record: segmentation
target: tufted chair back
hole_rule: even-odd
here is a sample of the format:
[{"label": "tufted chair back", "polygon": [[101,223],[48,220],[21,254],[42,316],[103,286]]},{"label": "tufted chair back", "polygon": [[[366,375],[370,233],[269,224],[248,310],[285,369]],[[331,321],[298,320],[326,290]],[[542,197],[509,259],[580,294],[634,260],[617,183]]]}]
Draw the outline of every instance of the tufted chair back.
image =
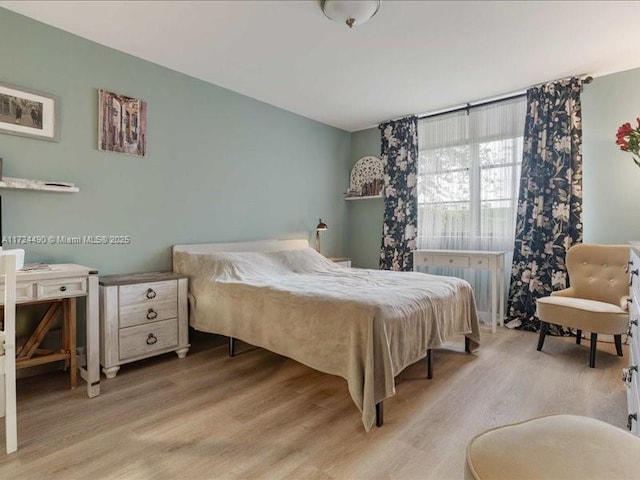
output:
[{"label": "tufted chair back", "polygon": [[570,248],[567,253],[566,261],[571,287],[575,297],[599,301],[614,304],[626,310],[626,299],[629,292],[629,275],[626,269],[630,254],[630,247],[623,245],[578,244]]}]

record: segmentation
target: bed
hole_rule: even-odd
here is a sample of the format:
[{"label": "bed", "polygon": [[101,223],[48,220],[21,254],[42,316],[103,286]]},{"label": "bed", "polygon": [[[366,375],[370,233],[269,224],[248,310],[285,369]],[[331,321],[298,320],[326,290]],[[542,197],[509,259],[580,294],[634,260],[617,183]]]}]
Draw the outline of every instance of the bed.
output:
[{"label": "bed", "polygon": [[173,247],[173,271],[189,276],[190,325],[197,330],[236,338],[295,360],[321,372],[340,376],[346,380],[351,397],[362,414],[362,421],[367,432],[376,422],[376,412],[380,425],[383,400],[395,394],[394,378],[407,366],[426,357],[429,350],[439,347],[456,335],[465,335],[467,348],[472,351],[480,345],[479,325],[472,288],[465,280],[414,272],[393,272],[350,268],[335,264],[309,247],[307,240],[270,241],[223,244],[178,245]]}]

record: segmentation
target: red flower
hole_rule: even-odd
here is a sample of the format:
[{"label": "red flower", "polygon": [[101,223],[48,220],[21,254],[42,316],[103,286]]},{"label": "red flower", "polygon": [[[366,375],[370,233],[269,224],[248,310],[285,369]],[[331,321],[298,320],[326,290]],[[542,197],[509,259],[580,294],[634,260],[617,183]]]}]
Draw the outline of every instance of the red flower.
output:
[{"label": "red flower", "polygon": [[622,151],[631,152],[634,156],[634,160],[640,167],[640,161],[635,158],[640,157],[640,117],[636,118],[638,126],[634,128],[627,122],[620,126],[616,134],[616,143]]},{"label": "red flower", "polygon": [[617,134],[618,137],[629,135],[633,130],[630,123],[626,123],[619,127]]}]

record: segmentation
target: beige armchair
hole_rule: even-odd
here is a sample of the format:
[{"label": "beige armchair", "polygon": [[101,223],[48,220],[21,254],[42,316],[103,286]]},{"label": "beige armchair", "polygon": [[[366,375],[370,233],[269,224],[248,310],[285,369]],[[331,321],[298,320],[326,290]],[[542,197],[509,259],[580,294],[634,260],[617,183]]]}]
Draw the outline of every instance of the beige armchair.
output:
[{"label": "beige armchair", "polygon": [[579,244],[569,249],[566,256],[566,264],[571,287],[560,291],[553,292],[550,297],[537,299],[537,315],[541,322],[540,334],[537,350],[542,350],[549,323],[565,326],[577,330],[576,344],[580,344],[583,331],[591,332],[590,343],[590,367],[595,368],[597,333],[613,335],[618,356],[622,356],[621,334],[627,333],[629,317],[628,311],[629,277],[626,267],[629,261],[630,247],[617,245],[601,245]]}]

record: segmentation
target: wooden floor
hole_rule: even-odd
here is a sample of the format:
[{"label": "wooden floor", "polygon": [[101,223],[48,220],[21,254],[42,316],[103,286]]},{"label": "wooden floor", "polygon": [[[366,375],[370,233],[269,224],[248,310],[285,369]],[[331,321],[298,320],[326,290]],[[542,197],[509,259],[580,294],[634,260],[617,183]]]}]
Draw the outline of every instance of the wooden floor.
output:
[{"label": "wooden floor", "polygon": [[625,387],[619,378],[628,358],[615,357],[613,344],[599,344],[597,369],[588,369],[588,345],[576,346],[571,339],[548,337],[542,353],[536,351],[536,334],[502,329],[496,334],[483,333],[481,349],[474,355],[464,355],[462,338],[448,350],[435,353],[434,380],[425,380],[423,362],[407,368],[396,380],[397,394],[385,401],[385,425],[365,433],[360,414],[348,394],[346,382],[266,351],[239,344],[240,355],[228,359],[225,345],[219,337],[193,338],[194,347],[186,359],[179,360],[172,354],[122,367],[116,379],[101,381],[102,395],[89,400],[82,385],[74,391],[67,390],[68,376],[61,372],[18,380],[18,453],[4,455],[4,424],[0,420],[0,478],[130,479],[283,478],[334,478],[463,479],[465,447],[472,436],[488,428],[545,414],[570,413],[591,416],[622,427],[626,421]]}]

